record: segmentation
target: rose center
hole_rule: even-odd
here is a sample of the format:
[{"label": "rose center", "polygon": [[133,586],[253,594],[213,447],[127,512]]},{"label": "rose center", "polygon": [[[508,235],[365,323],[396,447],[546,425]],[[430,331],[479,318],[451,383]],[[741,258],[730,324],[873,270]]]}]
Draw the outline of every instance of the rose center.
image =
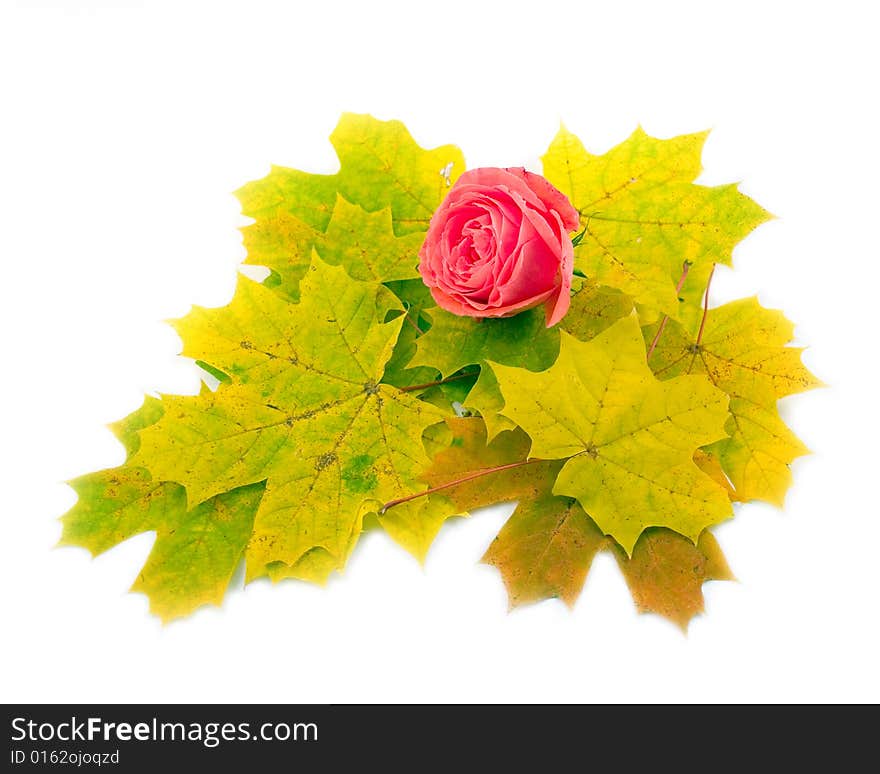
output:
[{"label": "rose center", "polygon": [[473,219],[466,224],[462,231],[463,254],[466,255],[471,264],[486,262],[494,257],[497,248],[493,231],[478,219]]}]

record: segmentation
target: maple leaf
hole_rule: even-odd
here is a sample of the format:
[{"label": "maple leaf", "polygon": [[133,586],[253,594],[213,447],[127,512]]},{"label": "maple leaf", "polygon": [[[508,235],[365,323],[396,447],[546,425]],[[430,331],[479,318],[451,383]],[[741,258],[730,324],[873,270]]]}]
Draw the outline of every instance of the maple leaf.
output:
[{"label": "maple leaf", "polygon": [[[441,380],[440,371],[429,366],[412,366],[411,361],[417,350],[417,339],[430,324],[421,314],[421,309],[417,307],[407,309],[405,323],[401,330],[397,343],[386,366],[382,381],[387,384],[406,389],[412,388],[416,391],[429,390],[428,386]],[[422,389],[419,385],[425,385]]]},{"label": "maple leaf", "polygon": [[704,610],[703,583],[710,580],[735,580],[716,538],[707,530],[701,534],[696,544],[672,531],[660,528],[650,528],[641,535],[630,558],[619,547],[615,547],[615,556],[632,595],[640,612],[653,612],[666,617],[685,629],[692,618]]},{"label": "maple leaf", "polygon": [[[787,346],[793,337],[793,325],[779,312],[762,308],[756,298],[746,298],[707,310],[701,336],[696,324],[685,326],[672,322],[666,326],[648,362],[659,379],[666,379],[685,374],[705,374],[718,388],[730,395],[729,418],[725,427],[729,436],[710,446],[736,490],[737,496],[743,500],[760,499],[780,506],[791,481],[790,462],[808,451],[781,419],[777,409],[777,399],[818,386],[820,382],[801,363],[801,348]],[[657,328],[647,327],[644,334],[652,340]]]},{"label": "maple leaf", "polygon": [[[531,443],[527,434],[518,427],[503,431],[490,440],[484,420],[476,417],[451,417],[444,421],[449,434],[434,455],[430,466],[420,478],[432,488],[465,478],[477,471],[483,471],[524,462],[527,458]],[[444,496],[459,510],[468,511],[501,502],[534,499],[549,491],[564,462],[557,460],[532,460],[528,465],[499,470],[489,475],[458,483],[444,492]],[[442,424],[429,429],[435,433]]]},{"label": "maple leaf", "polygon": [[385,531],[402,547],[423,564],[430,547],[445,522],[452,517],[468,515],[457,508],[446,498],[441,495],[431,495],[420,499],[402,503],[379,515],[378,520]]},{"label": "maple leaf", "polygon": [[[614,541],[607,538],[574,498],[555,496],[551,491],[564,460],[528,460],[530,440],[520,428],[504,431],[488,442],[485,423],[480,418],[452,418],[445,420],[452,440],[445,438],[423,478],[433,486],[466,479],[442,491],[445,498],[457,508],[468,511],[511,498],[519,501],[516,509],[484,555],[483,561],[499,569],[513,607],[558,597],[572,607],[579,596],[595,555],[602,550],[613,552],[639,610],[658,613],[685,628],[692,617],[703,610],[702,583],[708,580],[733,578],[717,543],[709,531],[702,532],[696,545],[683,536],[665,529],[648,529],[640,536],[630,558]],[[474,473],[506,466],[513,466],[468,480]]]},{"label": "maple leaf", "polygon": [[145,593],[150,601],[150,610],[164,620],[187,615],[203,604],[221,604],[233,575],[240,562],[253,530],[254,518],[263,494],[263,483],[259,482],[219,494],[187,511],[168,511],[164,522],[157,527],[157,538],[145,564],[132,587],[133,591]]},{"label": "maple leaf", "polygon": [[520,503],[486,552],[482,561],[499,569],[508,592],[511,607],[532,603],[555,597],[562,599],[569,607],[573,606],[580,594],[593,559],[606,545],[606,536],[586,514],[575,499],[552,495],[552,479],[542,497]]},{"label": "maple leaf", "polygon": [[531,456],[543,459],[566,459],[552,493],[576,498],[604,532],[611,535],[630,556],[639,535],[649,526],[665,526],[696,541],[702,530],[731,516],[731,503],[725,491],[692,462],[696,449],[725,438],[728,397],[702,376],[681,376],[666,382],[658,381],[647,366],[644,341],[635,315],[619,320],[590,342],[581,342],[563,331],[559,357],[552,367],[539,373],[492,363],[505,403],[504,412],[532,437]]},{"label": "maple leaf", "polygon": [[554,328],[548,332],[541,310],[530,310],[506,319],[477,319],[450,314],[439,308],[430,309],[432,324],[426,334],[415,339],[416,353],[409,367],[423,367],[427,365],[437,368],[441,376],[448,379],[469,366],[479,366],[479,375],[464,403],[469,408],[479,411],[493,434],[512,427],[513,423],[501,414],[503,403],[494,375],[486,366],[487,360],[493,356],[500,362],[537,370],[548,367],[554,360],[558,351],[558,334]]},{"label": "maple leaf", "polygon": [[283,211],[262,215],[254,214],[255,223],[242,228],[243,244],[247,254],[242,264],[269,268],[271,274],[265,281],[266,287],[272,287],[296,301],[300,298],[299,283],[308,271],[313,251],[321,233],[293,215]]},{"label": "maple leaf", "polygon": [[[380,522],[396,541],[422,561],[435,537],[446,520],[454,516],[464,516],[478,508],[500,502],[537,496],[535,477],[518,467],[494,472],[490,477],[461,481],[479,471],[522,461],[528,452],[530,441],[525,433],[518,428],[503,432],[491,443],[487,443],[486,425],[481,418],[448,417],[444,423],[427,427],[424,438],[426,449],[431,449],[432,463],[420,476],[420,480],[440,491],[427,497],[394,505],[379,516]],[[562,464],[556,461],[536,463],[553,470],[554,478]],[[445,486],[450,481],[457,482],[450,489]]]},{"label": "maple leaf", "polygon": [[[220,604],[251,536],[254,518],[263,490],[261,483],[236,489],[209,499],[188,511],[185,491],[179,484],[154,480],[144,468],[126,464],[117,468],[88,474],[70,482],[79,500],[62,518],[63,528],[60,545],[82,546],[96,556],[133,536],[153,530],[157,536],[151,552],[131,589],[148,595],[151,611],[165,621],[188,614],[204,604]],[[148,397],[141,408],[112,428],[131,456],[139,449],[138,431],[155,423],[162,416],[163,408],[159,400]]]},{"label": "maple leaf", "polygon": [[380,282],[418,278],[418,253],[423,241],[423,234],[417,231],[400,237],[395,236],[392,229],[391,207],[372,213],[348,202],[340,196],[337,201],[325,233],[316,239],[318,252],[325,261],[332,265],[341,265],[355,279]]},{"label": "maple leaf", "polygon": [[185,341],[184,353],[209,364],[232,377],[214,392],[192,397],[164,396],[164,417],[141,432],[141,446],[132,462],[149,470],[156,480],[175,480],[184,486],[191,506],[235,488],[262,481],[267,482],[246,552],[248,580],[266,571],[273,578],[304,574],[321,579],[332,562],[318,552],[328,553],[336,569],[342,566],[361,532],[363,516],[392,498],[421,488],[417,475],[428,461],[421,439],[424,429],[444,416],[437,408],[379,382],[403,321],[401,317],[382,323],[390,309],[399,308],[393,295],[380,285],[352,280],[343,269],[314,258],[308,274],[302,281],[302,299],[297,305],[259,284],[243,278],[231,303],[220,310],[196,309],[176,326]]},{"label": "maple leaf", "polygon": [[725,473],[720,460],[717,454],[705,448],[701,448],[696,451],[693,459],[695,464],[707,475],[723,488],[732,502],[741,502],[744,500],[735,490],[730,480]]},{"label": "maple leaf", "polygon": [[[575,267],[596,281],[623,290],[639,303],[676,319],[690,320],[699,315],[700,297],[714,263],[731,264],[731,252],[736,243],[771,216],[733,185],[708,187],[692,183],[701,170],[700,155],[707,132],[685,135],[666,140],[652,138],[639,128],[627,140],[600,156],[588,153],[578,138],[562,126],[543,159],[545,176],[569,198],[580,213],[584,235],[575,250]],[[690,275],[681,292],[675,292],[684,261],[690,262]]]},{"label": "maple leaf", "polygon": [[428,310],[432,320],[431,328],[415,341],[416,353],[410,362],[410,367],[434,366],[445,379],[468,366],[480,366],[479,377],[464,402],[470,408],[479,412],[485,421],[491,438],[503,429],[509,429],[514,425],[503,413],[504,402],[494,373],[486,364],[490,361],[540,372],[552,365],[559,353],[559,330],[565,330],[583,341],[590,339],[633,310],[632,300],[617,290],[578,280],[574,283],[570,309],[558,326],[547,329],[541,310],[530,310],[510,318],[496,319],[491,318],[477,319],[454,315],[437,308]]},{"label": "maple leaf", "polygon": [[[425,314],[425,310],[435,308],[435,303],[428,289],[420,278],[416,280],[394,281],[385,284],[400,300],[406,310],[405,323],[401,331],[391,357],[386,366],[382,382],[409,391],[418,392],[423,399],[431,400],[435,393],[440,392],[440,387],[434,385],[441,380],[440,372],[436,368],[428,366],[414,366],[410,363],[417,351],[416,339],[432,326],[430,318]],[[467,388],[459,395],[451,396],[446,402],[447,407],[450,402],[466,395]]]},{"label": "maple leaf", "polygon": [[[521,466],[530,445],[529,437],[518,428],[503,432],[492,442],[487,444],[486,426],[482,419],[449,417],[444,423],[428,427],[425,433],[426,446],[434,451],[431,465],[419,478],[437,490],[426,497],[404,498],[402,502],[394,502],[378,516],[380,523],[399,544],[423,562],[431,544],[445,521],[454,516],[463,516],[480,507],[507,500],[525,499],[538,496],[535,474],[524,471]],[[556,461],[531,461],[528,465],[538,465],[556,475],[562,463]],[[491,476],[483,477],[483,472],[500,466],[502,470],[494,470]],[[446,485],[451,481],[456,482],[451,488]],[[514,463],[510,469],[503,470],[510,463]]]},{"label": "maple leaf", "polygon": [[603,534],[575,499],[546,495],[542,498],[520,504],[486,552],[482,560],[498,569],[506,586],[512,607],[558,597],[571,608],[579,597],[594,558],[602,550],[612,550],[639,611],[659,614],[685,629],[693,617],[704,610],[703,583],[710,580],[732,580],[733,576],[714,536],[706,529],[695,544],[675,531],[651,527],[639,537],[631,557]]},{"label": "maple leaf", "polygon": [[[183,489],[164,482],[153,482],[148,472],[141,468],[122,466],[117,468],[87,474],[68,482],[78,496],[78,501],[62,518],[62,530],[61,544],[85,547],[95,556],[141,532],[153,530],[164,521],[164,511],[186,509]],[[111,426],[113,433],[124,444],[128,458],[139,449],[138,431],[156,422],[163,413],[161,401],[148,397],[140,408],[127,417]]]},{"label": "maple leaf", "polygon": [[[248,183],[236,192],[244,214],[256,221],[243,229],[248,264],[268,266],[279,278],[279,287],[295,300],[299,298],[298,286],[311,261],[313,247],[320,242],[326,253],[350,248],[320,236],[330,229],[330,235],[352,233],[360,226],[375,231],[389,252],[380,255],[371,244],[369,266],[359,266],[350,260],[345,262],[363,279],[371,269],[377,273],[396,265],[392,276],[377,275],[388,281],[406,275],[407,260],[399,256],[415,244],[411,269],[417,262],[418,238],[405,236],[426,230],[431,217],[450,186],[466,168],[460,149],[447,145],[428,151],[418,146],[400,121],[378,121],[370,116],[345,113],[330,138],[341,164],[336,174],[322,175],[274,166],[267,177]],[[353,205],[377,216],[371,219],[360,213]],[[380,234],[387,224],[393,226],[393,233]],[[394,236],[403,238],[400,243],[392,241]]]}]

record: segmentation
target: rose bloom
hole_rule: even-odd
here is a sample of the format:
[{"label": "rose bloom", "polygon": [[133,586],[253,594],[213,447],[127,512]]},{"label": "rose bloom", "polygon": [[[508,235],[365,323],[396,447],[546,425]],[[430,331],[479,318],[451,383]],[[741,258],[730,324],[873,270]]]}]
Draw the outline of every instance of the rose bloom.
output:
[{"label": "rose bloom", "polygon": [[433,216],[420,255],[419,272],[437,304],[453,314],[474,317],[506,317],[543,304],[548,328],[558,322],[569,309],[573,264],[573,249],[570,233],[578,227],[579,216],[567,197],[541,176],[519,168],[487,168],[468,170],[459,178]]}]

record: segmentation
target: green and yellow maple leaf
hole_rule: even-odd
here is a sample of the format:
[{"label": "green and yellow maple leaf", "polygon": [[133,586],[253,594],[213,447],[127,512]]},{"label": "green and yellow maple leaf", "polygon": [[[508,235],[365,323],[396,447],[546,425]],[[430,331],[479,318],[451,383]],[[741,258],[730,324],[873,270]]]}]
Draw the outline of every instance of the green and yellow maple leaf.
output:
[{"label": "green and yellow maple leaf", "polygon": [[412,232],[399,237],[395,236],[392,227],[392,215],[390,207],[374,212],[369,212],[356,205],[351,204],[339,196],[325,233],[319,236],[316,241],[317,249],[322,258],[331,265],[341,265],[353,278],[366,281],[385,282],[418,278],[418,252],[424,238],[422,232]]},{"label": "green and yellow maple leaf", "polygon": [[293,215],[283,211],[279,211],[256,218],[255,223],[242,228],[243,243],[246,251],[245,265],[267,267],[271,272],[265,283],[296,301],[300,298],[299,283],[308,271],[313,251],[321,233]]},{"label": "green and yellow maple leaf", "polygon": [[421,439],[424,429],[444,416],[437,408],[379,382],[403,321],[380,322],[398,302],[383,286],[352,280],[341,267],[331,267],[316,257],[302,282],[303,296],[298,305],[250,280],[243,279],[230,305],[218,310],[197,310],[176,325],[186,342],[184,353],[212,365],[232,378],[215,392],[193,397],[165,396],[165,416],[141,433],[141,446],[132,463],[145,467],[157,480],[174,480],[184,486],[191,506],[234,488],[265,480],[266,484],[246,553],[248,579],[267,571],[275,578],[287,574],[277,563],[293,568],[310,553],[304,573],[323,577],[330,561],[315,554],[324,550],[340,568],[360,535],[364,514],[377,511],[385,502],[423,487],[417,477],[428,461]]},{"label": "green and yellow maple leaf", "polygon": [[435,367],[445,379],[468,366],[480,366],[479,377],[464,402],[466,406],[479,412],[485,421],[491,437],[514,425],[503,413],[504,402],[493,371],[485,365],[490,361],[540,372],[552,365],[559,353],[559,331],[564,330],[582,340],[590,339],[633,310],[632,300],[619,291],[575,278],[570,310],[558,326],[548,329],[540,309],[524,312],[511,318],[497,319],[477,319],[453,315],[438,308],[429,311],[432,321],[431,329],[415,340],[416,354],[410,362],[410,367]]},{"label": "green and yellow maple leaf", "polygon": [[[89,474],[69,482],[78,496],[77,504],[62,518],[63,529],[60,544],[85,547],[96,556],[135,535],[150,531],[156,531],[156,541],[132,588],[149,596],[151,611],[165,621],[188,614],[204,604],[220,604],[252,534],[254,518],[263,492],[262,482],[217,495],[187,511],[185,490],[178,483],[154,480],[146,469],[127,464],[117,468]],[[148,397],[142,407],[113,428],[131,456],[140,447],[137,432],[161,419],[163,408],[159,400]]]},{"label": "green and yellow maple leaf", "polygon": [[[686,135],[666,140],[652,138],[639,128],[628,139],[601,156],[588,153],[578,138],[562,127],[543,158],[545,176],[569,197],[580,214],[584,236],[575,250],[575,267],[597,282],[623,290],[639,304],[676,319],[690,320],[699,315],[700,298],[714,263],[730,264],[733,246],[770,217],[766,211],[732,185],[708,187],[692,183],[701,171],[700,155],[707,133]],[[675,291],[686,260],[691,266],[681,293]]]},{"label": "green and yellow maple leaf", "polygon": [[[181,488],[166,482],[153,482],[148,472],[144,469],[123,465],[118,468],[90,473],[68,482],[78,496],[78,501],[70,511],[62,517],[61,545],[76,545],[86,548],[96,556],[135,535],[155,529],[166,520],[164,513],[185,511],[185,494]],[[159,399],[148,397],[138,410],[111,426],[113,433],[123,444],[129,459],[139,448],[138,431],[158,421],[164,410]]]},{"label": "green and yellow maple leaf", "polygon": [[728,493],[694,464],[693,455],[698,448],[725,438],[728,397],[703,376],[682,376],[667,382],[658,381],[647,366],[644,341],[636,317],[628,315],[589,342],[581,342],[563,331],[559,357],[552,367],[539,373],[492,363],[505,402],[504,413],[526,431],[532,439],[531,456],[543,459],[566,459],[552,493],[576,498],[605,534],[610,534],[630,556],[640,534],[650,526],[664,526],[696,541],[703,529],[732,515]]},{"label": "green and yellow maple leaf", "polygon": [[[366,279],[366,274],[393,267],[393,275],[383,276],[383,281],[415,275],[405,271],[416,264],[419,238],[405,236],[425,231],[433,213],[451,185],[466,168],[461,151],[450,144],[427,151],[418,145],[400,121],[380,121],[370,116],[345,113],[330,138],[341,164],[336,174],[321,175],[275,166],[266,177],[249,183],[237,191],[243,213],[256,221],[243,229],[248,264],[268,266],[280,279],[280,288],[296,300],[299,296],[299,284],[311,261],[312,248],[320,242],[330,263],[333,250],[351,253],[357,247],[333,242],[333,235],[343,236],[361,226],[372,229],[386,245],[384,257],[372,243],[367,267],[346,261],[356,271],[356,278]],[[400,253],[415,246],[412,265]],[[353,205],[369,213],[379,213],[373,220],[360,213]],[[380,233],[389,219],[394,232]],[[389,241],[395,236],[403,238],[400,243]],[[330,238],[320,237],[329,230]]]},{"label": "green and yellow maple leaf", "polygon": [[[740,498],[744,500],[760,499],[780,506],[791,481],[790,462],[808,451],[781,419],[777,409],[777,399],[815,387],[821,383],[801,364],[801,348],[788,346],[793,337],[793,325],[779,312],[762,308],[756,298],[745,298],[707,311],[701,339],[697,324],[688,327],[672,322],[666,326],[649,362],[657,378],[666,379],[685,374],[703,374],[730,396],[730,416],[725,427],[729,436],[710,446],[708,450],[715,453]],[[645,328],[646,337],[654,338],[656,327]]]},{"label": "green and yellow maple leaf", "polygon": [[157,527],[157,538],[152,550],[132,587],[133,591],[145,593],[149,598],[151,611],[166,621],[188,614],[203,604],[221,604],[252,533],[254,520],[264,489],[262,481],[219,494],[187,511],[168,511],[166,520]]}]

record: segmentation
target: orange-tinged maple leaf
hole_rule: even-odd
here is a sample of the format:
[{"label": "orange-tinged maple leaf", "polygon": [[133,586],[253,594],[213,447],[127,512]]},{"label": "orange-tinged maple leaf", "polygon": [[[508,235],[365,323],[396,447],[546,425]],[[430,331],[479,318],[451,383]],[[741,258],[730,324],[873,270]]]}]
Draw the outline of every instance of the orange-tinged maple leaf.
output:
[{"label": "orange-tinged maple leaf", "polygon": [[674,532],[660,528],[647,530],[636,544],[632,557],[628,557],[619,548],[615,548],[615,556],[639,611],[660,614],[685,629],[692,618],[704,610],[703,583],[712,580],[735,580],[715,537],[707,530],[702,533],[696,545]]},{"label": "orange-tinged maple leaf", "polygon": [[489,444],[482,418],[454,418],[445,420],[451,435],[449,446],[435,454],[433,463],[422,478],[459,509],[472,510],[515,495],[519,505],[483,556],[483,561],[499,569],[512,607],[557,597],[572,607],[579,596],[595,554],[610,549],[616,557],[639,610],[658,613],[685,629],[692,617],[703,610],[702,584],[709,580],[733,578],[714,536],[704,530],[696,545],[680,534],[664,529],[650,529],[641,534],[630,559],[612,539],[606,537],[575,499],[551,494],[561,461],[528,460],[530,442],[520,428],[498,434]]},{"label": "orange-tinged maple leaf", "polygon": [[[431,487],[437,487],[480,471],[506,466],[526,460],[531,444],[527,434],[519,428],[503,431],[487,443],[487,426],[480,417],[454,417],[444,420],[451,433],[451,441],[449,446],[435,454],[431,465],[420,478]],[[535,499],[546,491],[548,481],[551,487],[563,463],[558,460],[547,460],[510,468],[462,482],[444,491],[444,496],[460,510],[468,511],[505,501]]]}]

